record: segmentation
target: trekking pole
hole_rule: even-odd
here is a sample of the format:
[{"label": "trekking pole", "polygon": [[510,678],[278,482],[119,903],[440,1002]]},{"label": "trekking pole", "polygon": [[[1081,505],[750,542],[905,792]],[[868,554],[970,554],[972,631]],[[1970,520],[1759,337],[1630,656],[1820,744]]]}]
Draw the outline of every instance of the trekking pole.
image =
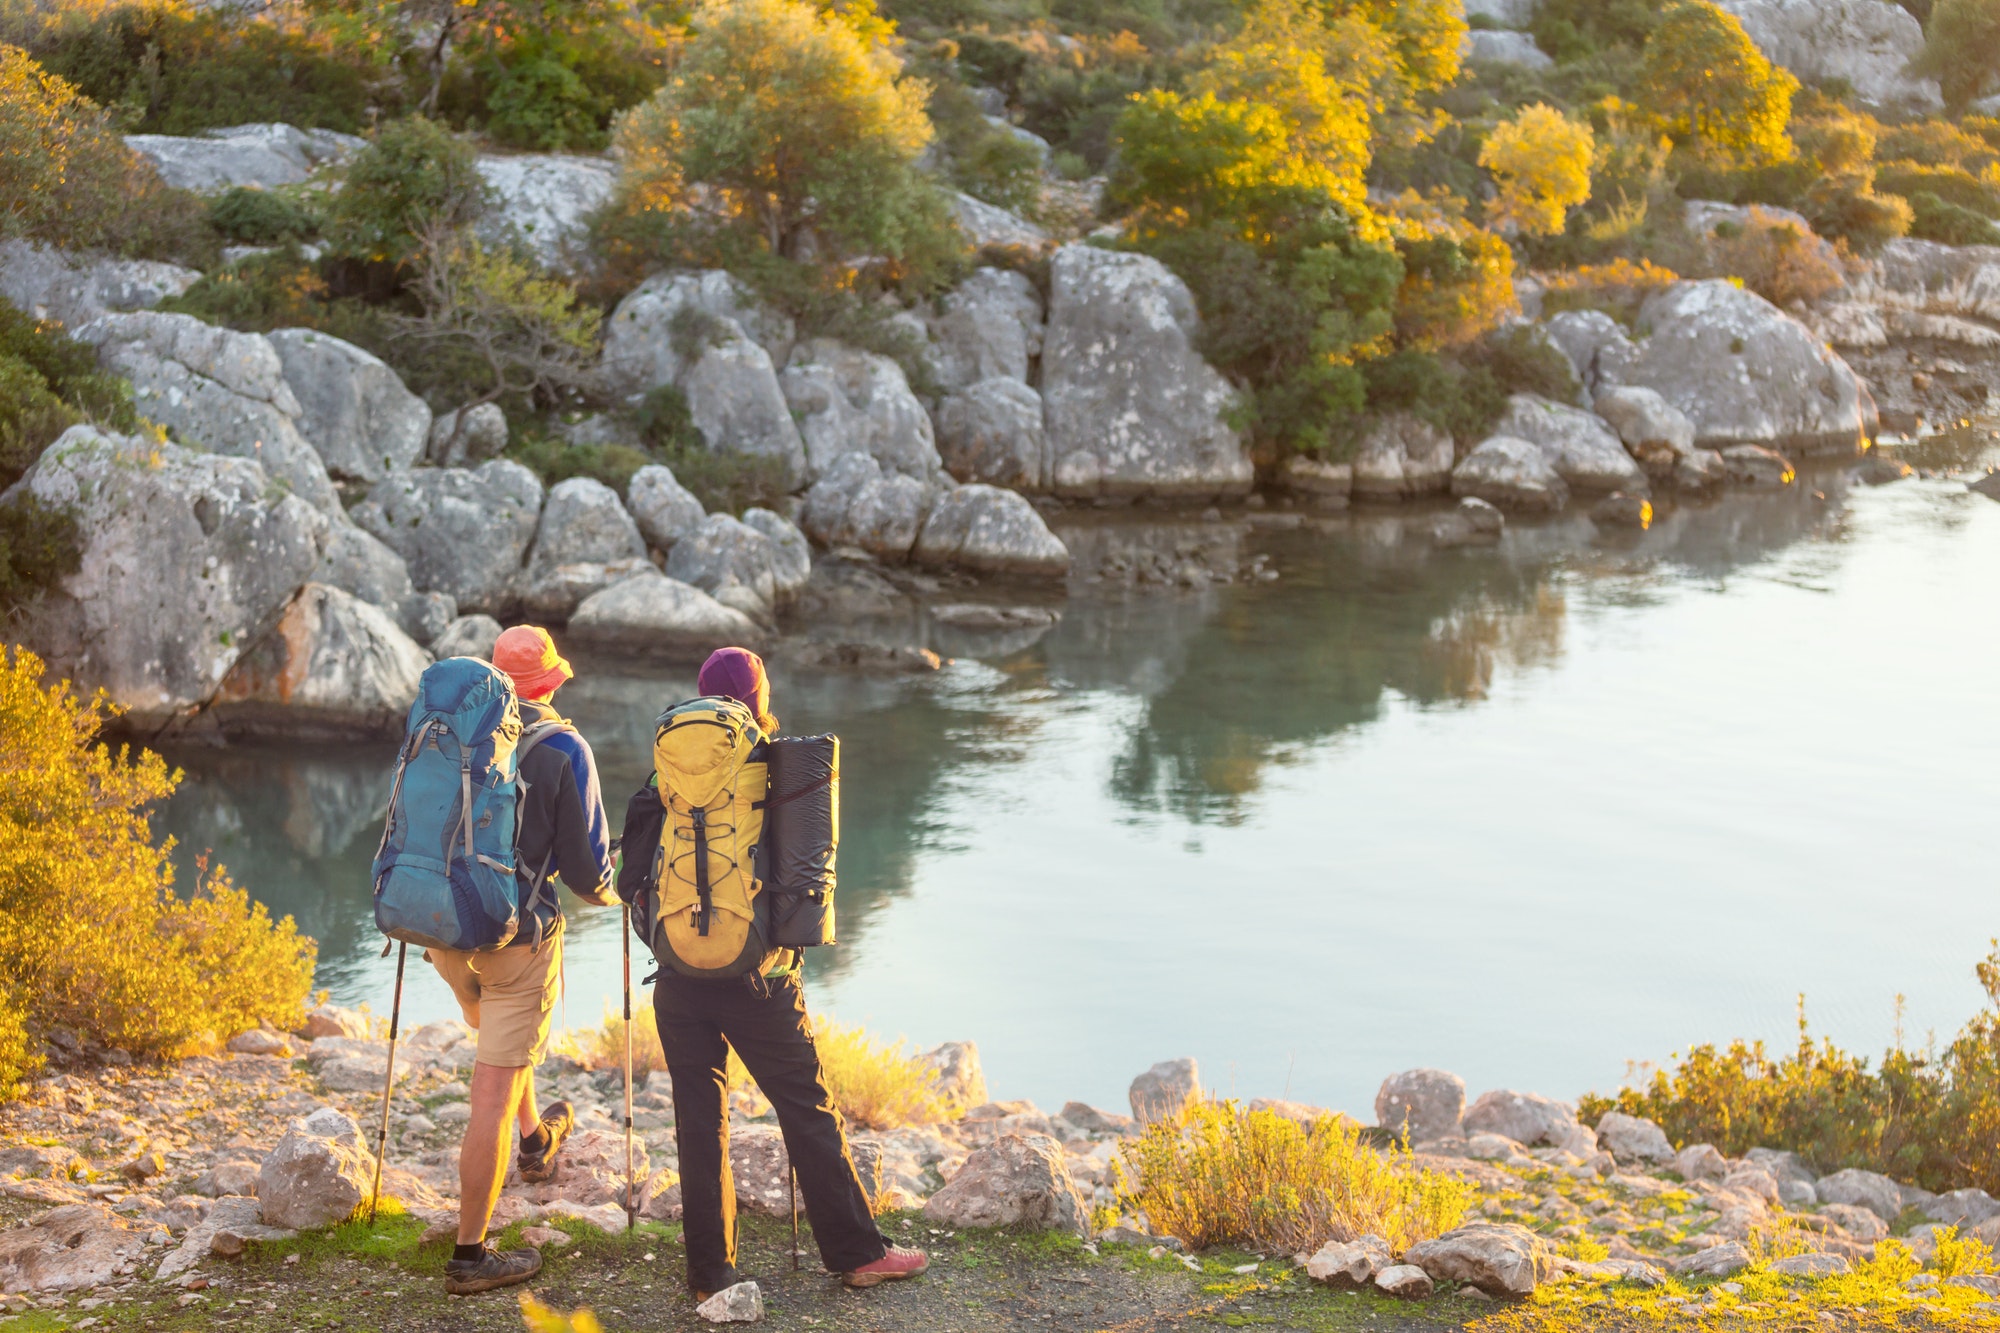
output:
[{"label": "trekking pole", "polygon": [[407,948],[407,942],[399,942],[384,1088],[368,1215],[369,1226],[375,1223],[380,1190],[389,1118],[396,1045],[399,1030],[400,1012]]},{"label": "trekking pole", "polygon": [[630,952],[630,904],[623,906],[621,918],[624,1038],[623,1062],[624,1076],[624,1124],[627,1182],[626,1209],[629,1233],[636,1226],[637,1197],[633,1123],[632,1000]]},{"label": "trekking pole", "polygon": [[800,1271],[799,1228],[796,1170],[788,1161],[788,1175],[789,1179],[792,1241],[792,1268],[794,1272]]}]

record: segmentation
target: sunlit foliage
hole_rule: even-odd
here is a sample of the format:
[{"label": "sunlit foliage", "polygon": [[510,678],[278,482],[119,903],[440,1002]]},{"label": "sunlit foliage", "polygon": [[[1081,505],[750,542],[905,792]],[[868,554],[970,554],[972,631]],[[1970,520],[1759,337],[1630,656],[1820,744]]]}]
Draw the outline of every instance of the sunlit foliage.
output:
[{"label": "sunlit foliage", "polygon": [[302,1021],[316,950],[287,917],[275,922],[218,868],[209,867],[188,897],[175,895],[168,843],[154,842],[145,811],[171,793],[180,778],[156,754],[110,749],[97,740],[104,712],[64,684],[42,685],[43,662],[17,648],[0,668],[0,1086],[13,1087],[39,1063],[27,1038],[59,1027],[140,1056],[173,1055],[204,1048],[262,1020],[290,1026]]},{"label": "sunlit foliage", "polygon": [[1881,1171],[1937,1191],[1968,1187],[2000,1191],[2000,942],[1975,971],[1989,1002],[1940,1054],[1892,1047],[1875,1067],[1827,1042],[1813,1043],[1801,1009],[1798,1046],[1792,1053],[1773,1059],[1760,1043],[1732,1042],[1726,1050],[1702,1044],[1642,1087],[1622,1089],[1615,1097],[1586,1097],[1580,1110],[1587,1121],[1612,1108],[1655,1119],[1675,1143],[1711,1142],[1731,1156],[1755,1146],[1794,1149],[1821,1173],[1852,1166]]},{"label": "sunlit foliage", "polygon": [[1786,161],[1795,151],[1786,130],[1797,79],[1762,55],[1737,18],[1707,0],[1678,0],[1645,42],[1635,102],[1652,115],[1662,131],[1699,159],[1718,164],[1753,165]]},{"label": "sunlit foliage", "polygon": [[1404,1149],[1377,1150],[1362,1143],[1357,1125],[1328,1113],[1305,1125],[1263,1109],[1247,1111],[1232,1102],[1193,1101],[1178,1115],[1157,1122],[1121,1147],[1119,1163],[1124,1203],[1194,1251],[1223,1243],[1275,1254],[1311,1253],[1330,1240],[1352,1240],[1367,1233],[1385,1238],[1395,1252],[1456,1226],[1475,1196],[1473,1187],[1452,1177],[1418,1169]]},{"label": "sunlit foliage", "polygon": [[905,73],[882,24],[866,7],[822,11],[798,0],[709,0],[692,15],[693,32],[667,85],[620,121],[615,138],[627,161],[617,208],[626,212],[709,210],[756,236],[771,254],[797,259],[816,243],[844,253],[866,250],[896,256],[910,246],[913,231],[935,224],[936,214],[925,207],[928,188],[912,168],[932,135],[925,109],[928,88]]},{"label": "sunlit foliage", "polygon": [[1590,195],[1594,137],[1589,125],[1572,119],[1546,104],[1535,102],[1495,128],[1482,147],[1478,163],[1492,173],[1499,194],[1486,208],[1489,223],[1511,226],[1529,235],[1550,235],[1563,230],[1569,210],[1585,202]]}]

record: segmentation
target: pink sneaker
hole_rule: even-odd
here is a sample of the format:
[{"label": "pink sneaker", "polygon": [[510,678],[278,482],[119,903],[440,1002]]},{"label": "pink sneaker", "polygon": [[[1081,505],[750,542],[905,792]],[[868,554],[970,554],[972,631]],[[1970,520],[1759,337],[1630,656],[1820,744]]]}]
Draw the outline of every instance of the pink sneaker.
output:
[{"label": "pink sneaker", "polygon": [[841,1275],[844,1285],[854,1288],[867,1288],[887,1281],[904,1279],[920,1275],[928,1269],[928,1257],[923,1251],[891,1245],[883,1257],[863,1267]]}]

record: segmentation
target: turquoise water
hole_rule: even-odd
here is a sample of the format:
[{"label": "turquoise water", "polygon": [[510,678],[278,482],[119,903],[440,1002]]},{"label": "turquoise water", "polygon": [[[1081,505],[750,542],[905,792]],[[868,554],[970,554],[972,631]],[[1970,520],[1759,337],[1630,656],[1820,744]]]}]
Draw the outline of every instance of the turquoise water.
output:
[{"label": "turquoise water", "polygon": [[[1382,1076],[1418,1064],[1457,1070],[1473,1090],[1508,1085],[1572,1098],[1701,1039],[1792,1040],[1799,993],[1816,1030],[1868,1052],[1904,1038],[1948,1037],[1981,1001],[1971,968],[2000,930],[2000,614],[2000,506],[1947,478],[1857,490],[1829,472],[1788,490],[1669,512],[1645,535],[1601,534],[1583,517],[1514,526],[1498,550],[1435,551],[1422,535],[1427,516],[1361,512],[1327,518],[1140,515],[1067,527],[1078,551],[1203,541],[1242,559],[1263,553],[1281,578],[1170,591],[1078,582],[1051,631],[933,639],[959,657],[935,676],[889,679],[778,673],[775,707],[788,728],[843,736],[842,944],[811,959],[814,1006],[917,1044],[975,1038],[995,1096],[1121,1105],[1130,1076],[1159,1058],[1195,1055],[1210,1087],[1368,1112]],[[386,1009],[393,970],[371,925],[367,873],[386,789],[387,753],[175,753],[190,777],[159,819],[189,854],[211,847],[245,886],[321,940],[320,978],[335,1000]],[[584,674],[557,699],[593,742],[616,809],[646,771],[653,713],[692,690],[691,672],[580,662]],[[618,917],[581,908],[571,914],[566,1021],[595,1023],[618,987]],[[447,991],[416,966],[404,1005],[417,1022],[454,1012]]]}]

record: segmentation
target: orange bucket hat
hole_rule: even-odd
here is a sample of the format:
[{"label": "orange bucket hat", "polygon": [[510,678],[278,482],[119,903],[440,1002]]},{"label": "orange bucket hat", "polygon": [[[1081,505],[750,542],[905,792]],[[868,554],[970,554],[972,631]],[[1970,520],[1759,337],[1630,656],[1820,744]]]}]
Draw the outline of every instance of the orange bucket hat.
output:
[{"label": "orange bucket hat", "polygon": [[497,639],[493,653],[493,665],[510,677],[518,694],[523,698],[539,699],[574,677],[568,662],[561,656],[547,631],[539,626],[522,625],[506,629]]}]

